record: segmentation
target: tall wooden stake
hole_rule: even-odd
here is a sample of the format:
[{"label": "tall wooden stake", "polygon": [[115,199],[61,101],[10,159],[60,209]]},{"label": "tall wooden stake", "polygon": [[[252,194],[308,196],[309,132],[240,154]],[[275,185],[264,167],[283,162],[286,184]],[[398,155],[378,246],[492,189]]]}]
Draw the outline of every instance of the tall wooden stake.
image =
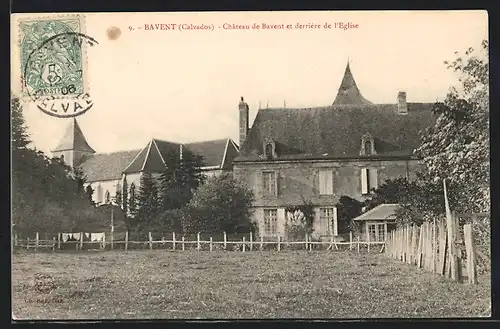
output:
[{"label": "tall wooden stake", "polygon": [[349,240],[350,244],[349,245],[349,249],[352,250],[353,248],[352,243],[353,245],[353,235],[351,230],[349,233]]},{"label": "tall wooden stake", "polygon": [[35,248],[35,252],[36,251],[38,250],[39,242],[39,232],[36,232]]},{"label": "tall wooden stake", "polygon": [[458,271],[459,273],[455,241],[455,226],[456,222],[453,218],[449,204],[447,193],[446,180],[447,179],[443,179],[443,183],[445,204],[446,216],[448,236],[448,248],[450,257],[451,277],[454,280],[458,280]]},{"label": "tall wooden stake", "polygon": [[176,237],[175,232],[172,232],[172,250],[175,250],[176,248]]},{"label": "tall wooden stake", "polygon": [[128,250],[128,231],[126,231],[125,234],[125,250]]},{"label": "tall wooden stake", "polygon": [[464,227],[464,237],[467,256],[467,271],[468,283],[474,284],[478,284],[477,277],[477,270],[476,265],[475,248],[472,233],[472,228],[471,224],[465,224]]}]

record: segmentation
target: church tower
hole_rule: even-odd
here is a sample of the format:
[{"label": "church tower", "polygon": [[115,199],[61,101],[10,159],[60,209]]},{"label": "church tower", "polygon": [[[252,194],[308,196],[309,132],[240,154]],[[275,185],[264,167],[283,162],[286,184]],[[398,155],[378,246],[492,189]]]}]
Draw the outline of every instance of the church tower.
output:
[{"label": "church tower", "polygon": [[76,119],[77,118],[73,118],[66,130],[65,133],[58,146],[52,151],[53,157],[57,157],[62,159],[67,165],[73,168],[81,163],[83,157],[94,154],[95,152],[89,145]]}]

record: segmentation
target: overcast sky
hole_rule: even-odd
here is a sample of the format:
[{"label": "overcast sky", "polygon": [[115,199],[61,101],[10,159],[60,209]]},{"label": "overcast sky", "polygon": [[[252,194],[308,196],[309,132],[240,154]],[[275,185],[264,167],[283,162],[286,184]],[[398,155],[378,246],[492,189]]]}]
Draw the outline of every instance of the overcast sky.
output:
[{"label": "overcast sky", "polygon": [[[375,103],[394,103],[399,90],[406,91],[408,102],[432,102],[444,98],[449,87],[457,82],[457,75],[446,68],[442,61],[454,58],[454,51],[464,52],[468,47],[478,47],[482,39],[487,39],[487,13],[482,11],[401,12],[263,12],[241,13],[139,13],[85,14],[85,32],[100,43],[88,51],[88,72],[90,91],[95,107],[77,119],[90,145],[99,153],[141,148],[152,138],[181,142],[198,141],[230,137],[238,143],[238,102],[241,95],[250,105],[250,122],[254,120],[260,102],[262,107],[281,107],[286,100],[286,107],[308,107],[329,105],[333,102],[349,57],[352,72],[364,97]],[[31,136],[37,148],[47,152],[56,147],[70,120],[51,117],[27,103],[25,115]],[[359,25],[357,29],[223,30],[222,24],[293,24],[349,22]],[[144,31],[144,25],[157,23],[214,24],[214,31]],[[20,87],[20,68],[13,50],[12,90],[16,93]],[[120,28],[123,33],[115,40],[108,39],[106,32],[111,25]],[[13,20],[12,42],[18,43],[17,19],[27,15],[18,15]]]}]

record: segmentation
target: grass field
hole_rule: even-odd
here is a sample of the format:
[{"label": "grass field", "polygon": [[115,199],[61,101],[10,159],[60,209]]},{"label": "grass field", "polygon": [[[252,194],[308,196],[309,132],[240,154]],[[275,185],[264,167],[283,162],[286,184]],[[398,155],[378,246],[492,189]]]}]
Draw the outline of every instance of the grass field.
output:
[{"label": "grass field", "polygon": [[490,316],[490,277],[480,276],[478,285],[460,284],[386,257],[382,254],[358,254],[346,252],[237,252],[210,252],[155,250],[151,251],[62,253],[14,253],[12,268],[12,308],[14,319],[124,319],[223,318],[328,318],[463,317]]}]

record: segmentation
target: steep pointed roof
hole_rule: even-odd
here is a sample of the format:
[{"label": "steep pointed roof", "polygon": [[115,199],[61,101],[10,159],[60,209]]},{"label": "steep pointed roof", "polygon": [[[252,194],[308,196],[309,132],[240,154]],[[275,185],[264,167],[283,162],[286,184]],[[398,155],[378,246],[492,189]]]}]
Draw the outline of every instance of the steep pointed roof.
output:
[{"label": "steep pointed roof", "polygon": [[92,149],[88,143],[75,117],[67,128],[63,137],[59,144],[53,151],[53,152],[69,150],[75,150],[93,153],[96,151]]},{"label": "steep pointed roof", "polygon": [[360,91],[357,86],[353,76],[348,61],[343,78],[336,97],[332,105],[358,105],[373,104],[362,96]]}]

